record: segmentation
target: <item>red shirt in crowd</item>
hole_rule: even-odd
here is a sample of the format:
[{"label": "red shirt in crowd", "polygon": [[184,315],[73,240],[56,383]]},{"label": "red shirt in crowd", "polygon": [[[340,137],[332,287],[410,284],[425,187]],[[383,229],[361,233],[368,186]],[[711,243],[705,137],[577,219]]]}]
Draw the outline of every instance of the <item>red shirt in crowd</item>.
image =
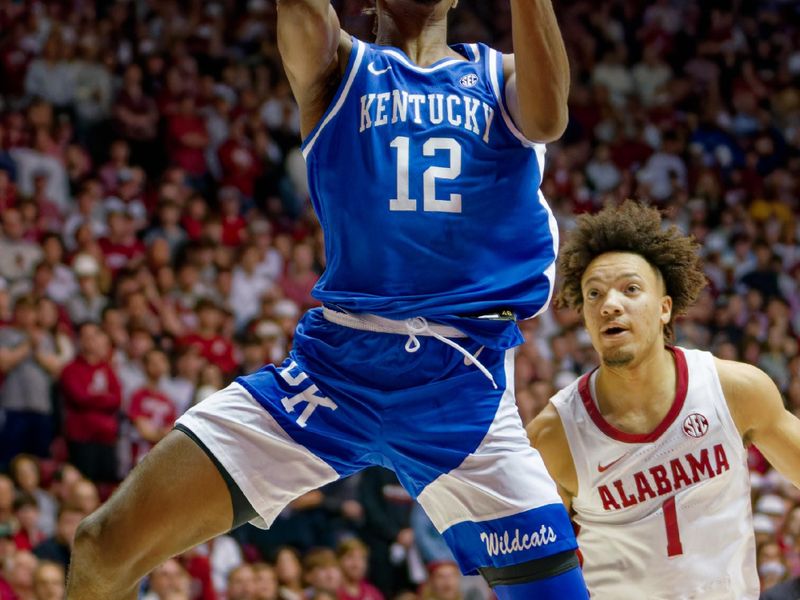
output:
[{"label": "red shirt in crowd", "polygon": [[42,532],[37,532],[32,539],[25,529],[20,529],[13,537],[16,547],[18,551],[32,551],[32,549],[46,539]]},{"label": "red shirt in crowd", "polygon": [[246,226],[246,222],[242,217],[237,215],[238,216],[223,216],[222,221],[222,234],[221,238],[224,245],[232,247],[238,246],[242,243]]},{"label": "red shirt in crowd", "polygon": [[319,278],[319,276],[312,272],[299,277],[293,276],[287,273],[279,281],[280,286],[284,292],[285,297],[292,300],[304,310],[318,305],[319,303],[311,294],[311,293]]},{"label": "red shirt in crowd", "polygon": [[222,186],[232,186],[238,189],[245,198],[253,198],[256,180],[261,172],[260,160],[251,146],[233,139],[229,139],[221,145],[218,152],[222,170]]},{"label": "red shirt in crowd", "polygon": [[99,247],[103,253],[106,266],[114,275],[131,261],[145,256],[146,250],[145,245],[138,239],[128,243],[123,243],[113,242],[108,238],[101,238],[98,242]]},{"label": "red shirt in crowd", "polygon": [[190,134],[195,134],[207,136],[205,122],[202,118],[195,115],[186,115],[176,114],[169,118],[168,131],[171,161],[191,175],[204,175],[207,170],[204,147],[193,147],[182,142],[183,137]]},{"label": "red shirt in crowd", "polygon": [[182,217],[181,221],[181,225],[187,233],[190,240],[195,241],[201,239],[203,231],[203,222],[187,215]]},{"label": "red shirt in crowd", "polygon": [[[177,417],[175,407],[169,398],[160,391],[145,387],[137,390],[131,397],[128,413],[128,417],[132,423],[141,418],[145,418],[158,428],[164,428],[172,425]],[[146,453],[152,448],[154,444],[142,439],[135,430],[132,435],[131,452],[132,464],[137,464]]]},{"label": "red shirt in crowd", "polygon": [[86,443],[98,443],[112,446],[117,442],[118,428],[118,413],[122,401],[121,387],[110,363],[106,361],[92,365],[80,356],[65,367],[61,374],[60,383],[65,409],[65,436],[68,441]]},{"label": "red shirt in crowd", "polygon": [[343,586],[337,591],[337,600],[384,600],[384,598],[380,591],[372,585],[363,580],[359,585],[359,589],[357,595],[350,595]]},{"label": "red shirt in crowd", "polygon": [[236,371],[237,365],[234,354],[234,349],[231,341],[219,335],[209,337],[205,337],[197,333],[191,333],[181,338],[179,342],[179,346],[194,346],[198,347],[202,356],[208,361],[219,366],[222,371],[226,374],[230,374]]},{"label": "red shirt in crowd", "polygon": [[19,600],[18,596],[17,596],[8,582],[0,576],[0,600]]}]

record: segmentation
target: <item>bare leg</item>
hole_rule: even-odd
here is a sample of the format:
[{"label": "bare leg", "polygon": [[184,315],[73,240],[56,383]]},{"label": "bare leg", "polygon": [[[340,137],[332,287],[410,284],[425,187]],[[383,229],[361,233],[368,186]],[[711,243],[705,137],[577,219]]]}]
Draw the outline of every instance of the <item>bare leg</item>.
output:
[{"label": "bare leg", "polygon": [[150,451],[142,463],[135,468],[109,500],[80,524],[76,536],[67,589],[67,600],[135,600],[139,580],[166,559],[229,530],[233,519],[230,493],[220,473],[202,449],[181,432],[173,431]]}]

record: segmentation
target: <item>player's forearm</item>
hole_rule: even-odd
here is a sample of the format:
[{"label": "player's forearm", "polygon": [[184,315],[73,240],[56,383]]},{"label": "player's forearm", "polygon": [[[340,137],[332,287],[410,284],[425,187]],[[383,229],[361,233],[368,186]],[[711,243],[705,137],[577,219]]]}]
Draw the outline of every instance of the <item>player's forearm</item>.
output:
[{"label": "player's forearm", "polygon": [[340,33],[338,19],[328,0],[278,0],[277,9],[277,17],[278,47],[289,76],[302,83],[315,78],[319,73],[324,71],[335,57],[338,46]]},{"label": "player's forearm", "polygon": [[800,489],[800,420],[786,410],[782,415],[779,422],[769,430],[753,437],[753,442],[774,468]]},{"label": "player's forearm", "polygon": [[511,0],[512,16],[512,27],[516,76],[516,84],[522,131],[530,139],[557,139],[566,127],[568,116],[567,104],[570,81],[569,61],[553,8],[551,0]]}]

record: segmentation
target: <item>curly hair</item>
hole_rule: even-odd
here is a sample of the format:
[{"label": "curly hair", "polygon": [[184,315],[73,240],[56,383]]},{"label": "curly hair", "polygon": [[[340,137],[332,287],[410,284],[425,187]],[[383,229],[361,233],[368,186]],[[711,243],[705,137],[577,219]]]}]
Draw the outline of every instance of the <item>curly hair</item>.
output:
[{"label": "curly hair", "polygon": [[584,272],[592,261],[601,254],[612,252],[627,252],[640,255],[662,275],[667,295],[672,298],[673,309],[670,321],[665,327],[666,340],[672,340],[674,319],[678,316],[684,314],[697,298],[707,282],[698,253],[699,245],[694,239],[681,233],[675,225],[663,229],[661,215],[655,208],[648,207],[631,200],[627,200],[620,206],[609,206],[594,215],[582,215],[578,217],[576,226],[561,249],[558,265],[561,277],[561,287],[556,298],[556,306],[580,310],[583,305],[581,282]]}]

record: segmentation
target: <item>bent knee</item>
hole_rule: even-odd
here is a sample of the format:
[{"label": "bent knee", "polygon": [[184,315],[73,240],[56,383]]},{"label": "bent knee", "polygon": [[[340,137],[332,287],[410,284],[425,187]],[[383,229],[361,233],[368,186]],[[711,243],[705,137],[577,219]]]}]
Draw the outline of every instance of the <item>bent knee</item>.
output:
[{"label": "bent knee", "polygon": [[[81,560],[92,564],[93,568],[115,572],[120,571],[133,564],[144,550],[136,547],[135,543],[130,543],[135,537],[126,528],[123,522],[116,518],[107,505],[103,505],[100,509],[84,518],[79,524],[75,534],[73,553]],[[127,543],[118,543],[124,539]]]},{"label": "bent knee", "polygon": [[79,556],[81,555],[95,563],[101,563],[115,560],[115,554],[124,551],[126,544],[112,544],[111,539],[125,539],[115,536],[107,511],[103,506],[97,511],[89,515],[82,520],[78,526],[75,535],[73,552]]}]

